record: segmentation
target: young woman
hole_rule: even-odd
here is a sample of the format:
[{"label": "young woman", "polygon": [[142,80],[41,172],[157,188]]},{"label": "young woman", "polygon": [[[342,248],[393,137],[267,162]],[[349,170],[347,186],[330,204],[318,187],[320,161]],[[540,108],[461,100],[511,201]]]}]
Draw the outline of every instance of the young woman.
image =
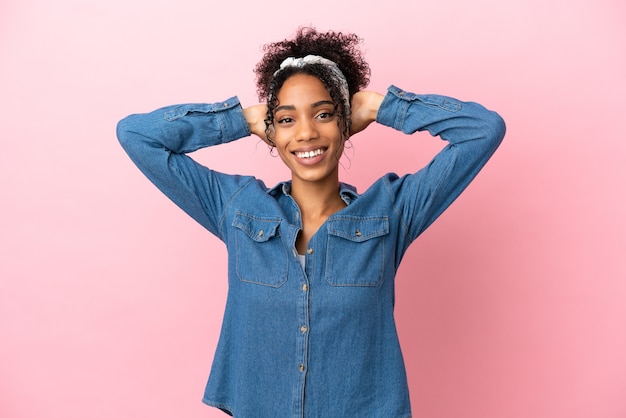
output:
[{"label": "young woman", "polygon": [[[368,84],[369,68],[358,49],[359,38],[354,35],[303,29],[292,39],[268,45],[256,69],[259,95],[267,103],[242,109],[236,97],[212,104],[189,104],[166,107],[147,114],[129,116],[119,123],[117,133],[124,149],[147,177],[181,208],[226,244],[228,251],[228,295],[221,334],[203,401],[240,418],[312,417],[359,417],[398,418],[411,416],[405,370],[393,318],[395,274],[408,245],[436,219],[465,188],[497,148],[506,130],[502,118],[480,105],[435,95],[417,95],[391,85],[385,95],[362,90]],[[339,181],[338,168],[346,139],[375,122],[409,134],[424,130],[450,143],[424,168],[412,175],[384,175],[362,194]],[[257,178],[219,173],[197,163],[186,154],[198,149],[237,140],[253,133],[269,144],[291,171],[291,179],[269,189]],[[398,150],[386,149],[384,139],[379,140],[381,152],[391,155]]]}]

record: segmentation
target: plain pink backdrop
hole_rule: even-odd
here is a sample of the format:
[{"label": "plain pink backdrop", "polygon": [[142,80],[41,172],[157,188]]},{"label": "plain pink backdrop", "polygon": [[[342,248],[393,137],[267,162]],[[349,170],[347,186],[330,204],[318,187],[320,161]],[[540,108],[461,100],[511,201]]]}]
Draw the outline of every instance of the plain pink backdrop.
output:
[{"label": "plain pink backdrop", "polygon": [[[457,0],[351,1],[304,3],[233,1],[228,2],[141,0],[82,1],[4,0],[0,5],[0,209],[0,415],[4,418],[225,417],[200,402],[218,336],[226,291],[225,251],[223,245],[162,196],[131,163],[117,143],[114,125],[123,116],[173,103],[217,101],[237,94],[245,105],[256,102],[253,67],[261,56],[260,45],[290,36],[300,24],[356,32],[365,39],[364,48],[372,68],[371,89],[382,91],[391,83],[416,92],[445,94],[482,103],[504,115],[509,130],[502,147],[468,190],[410,249],[398,276],[397,319],[408,370],[414,416],[434,418],[626,418],[626,214],[625,187],[626,8],[622,1]],[[341,178],[363,189],[386,171],[410,172],[425,164],[442,145],[425,134],[410,138],[377,126],[354,138]],[[270,185],[289,175],[263,144],[251,138],[194,154],[201,162],[223,171],[259,175]]]}]

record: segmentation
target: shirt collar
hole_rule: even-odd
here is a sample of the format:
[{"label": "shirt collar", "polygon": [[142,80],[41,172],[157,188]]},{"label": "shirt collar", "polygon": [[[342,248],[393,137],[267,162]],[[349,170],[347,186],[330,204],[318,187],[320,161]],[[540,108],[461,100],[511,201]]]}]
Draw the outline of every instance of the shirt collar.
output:
[{"label": "shirt collar", "polygon": [[[356,200],[359,196],[355,187],[344,183],[340,183],[340,195],[341,197],[347,205],[351,205],[352,201]],[[279,183],[268,191],[269,194],[275,197],[280,193],[287,196],[290,195],[291,187],[291,181],[285,181]]]}]

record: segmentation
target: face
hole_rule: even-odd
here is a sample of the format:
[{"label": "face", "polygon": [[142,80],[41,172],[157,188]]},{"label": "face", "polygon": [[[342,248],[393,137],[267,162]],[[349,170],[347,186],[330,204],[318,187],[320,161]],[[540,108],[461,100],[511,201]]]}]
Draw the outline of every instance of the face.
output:
[{"label": "face", "polygon": [[277,150],[281,158],[291,171],[293,183],[302,182],[327,183],[334,186],[338,181],[338,163],[343,151],[344,139],[337,122],[337,117],[334,104],[329,93],[321,81],[316,77],[305,74],[295,74],[286,80],[277,95],[279,103],[274,112],[274,128],[273,139]]}]

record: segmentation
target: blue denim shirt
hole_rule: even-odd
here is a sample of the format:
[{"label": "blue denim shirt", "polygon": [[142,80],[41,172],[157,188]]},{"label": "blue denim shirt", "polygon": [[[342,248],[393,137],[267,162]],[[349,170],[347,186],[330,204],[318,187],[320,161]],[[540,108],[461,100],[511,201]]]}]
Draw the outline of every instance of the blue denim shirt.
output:
[{"label": "blue denim shirt", "polygon": [[129,116],[118,124],[118,137],[130,157],[151,181],[186,212],[226,244],[228,252],[228,295],[221,333],[203,401],[239,418],[314,417],[365,417],[388,418],[411,417],[405,369],[394,322],[394,277],[408,245],[442,213],[470,182],[500,144],[506,130],[502,118],[478,104],[435,95],[418,95],[390,86],[378,113],[376,122],[410,134],[424,129],[450,143],[424,169],[409,175],[386,174],[361,195],[350,185],[341,184],[340,193],[347,206],[327,219],[308,243],[304,269],[298,260],[294,242],[302,226],[300,210],[290,194],[290,181],[268,188],[254,177],[223,174],[202,166],[186,155],[197,149],[233,141],[251,134],[236,97],[218,103],[169,106],[147,114]]}]

